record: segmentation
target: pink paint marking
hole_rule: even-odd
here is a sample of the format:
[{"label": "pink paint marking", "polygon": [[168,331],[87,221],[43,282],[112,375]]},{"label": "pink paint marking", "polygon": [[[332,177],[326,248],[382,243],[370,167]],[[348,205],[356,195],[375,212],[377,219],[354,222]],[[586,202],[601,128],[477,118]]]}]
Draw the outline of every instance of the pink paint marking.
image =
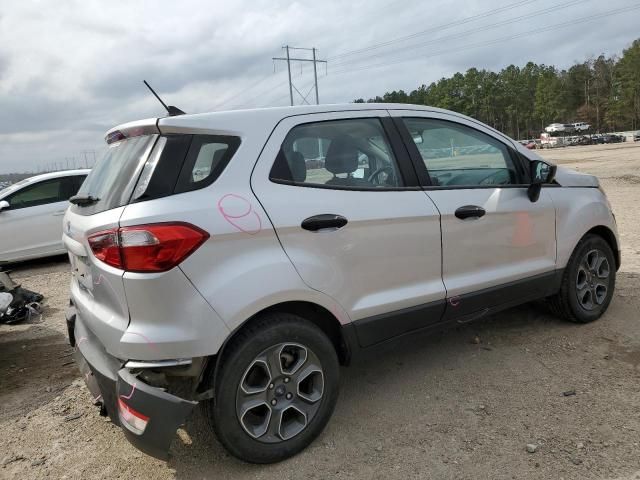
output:
[{"label": "pink paint marking", "polygon": [[102,395],[98,395],[97,397],[93,399],[93,403],[95,403],[99,401],[102,397]]},{"label": "pink paint marking", "polygon": [[126,333],[125,331],[125,335],[129,334],[138,336],[144,339],[148,345],[154,348],[157,348],[156,344],[149,339],[149,338],[144,335],[140,333],[127,331]]},{"label": "pink paint marking", "polygon": [[[218,202],[218,207],[223,215],[223,216],[231,218],[242,218],[247,216],[252,211],[252,207],[250,202],[245,198],[241,196],[236,194],[231,193],[223,196]],[[231,198],[235,198],[240,200],[246,204],[247,208],[246,212],[239,215],[232,215],[227,212],[223,206],[224,200],[231,197]],[[229,208],[227,205],[227,210]]]},{"label": "pink paint marking", "polygon": [[87,339],[86,337],[82,337],[76,341],[76,344],[74,348],[74,351],[78,351],[79,347],[79,346],[83,341],[87,341]]},{"label": "pink paint marking", "polygon": [[[262,227],[262,222],[260,217],[257,212],[255,212],[249,200],[237,194],[229,193],[220,198],[217,204],[219,212],[227,222],[233,226],[239,231],[250,235],[254,235],[261,231]],[[224,205],[225,201],[231,198],[235,198],[246,204],[246,211],[240,214],[230,214],[229,212],[230,208],[229,201],[226,201],[227,205]],[[257,228],[248,228],[254,226],[257,225]]]},{"label": "pink paint marking", "polygon": [[138,385],[134,382],[132,389],[129,395],[128,396],[122,395],[120,395],[120,398],[128,400],[130,400],[134,393],[136,389],[136,385]]}]

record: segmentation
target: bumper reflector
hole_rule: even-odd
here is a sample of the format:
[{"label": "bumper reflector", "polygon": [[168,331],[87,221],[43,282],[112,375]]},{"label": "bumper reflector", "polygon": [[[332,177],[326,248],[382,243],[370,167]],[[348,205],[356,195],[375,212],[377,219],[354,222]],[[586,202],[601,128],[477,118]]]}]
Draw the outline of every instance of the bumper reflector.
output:
[{"label": "bumper reflector", "polygon": [[139,435],[143,434],[150,418],[135,410],[126,404],[122,399],[118,398],[118,405],[119,415],[123,425],[135,434]]}]

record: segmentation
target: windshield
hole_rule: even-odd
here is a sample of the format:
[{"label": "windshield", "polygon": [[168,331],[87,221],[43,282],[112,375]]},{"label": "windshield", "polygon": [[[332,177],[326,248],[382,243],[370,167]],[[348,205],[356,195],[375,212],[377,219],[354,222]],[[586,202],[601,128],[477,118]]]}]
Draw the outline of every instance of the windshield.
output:
[{"label": "windshield", "polygon": [[77,196],[90,196],[99,200],[87,206],[72,206],[73,210],[78,214],[89,215],[118,207],[128,203],[141,169],[153,145],[157,139],[157,135],[147,135],[129,138],[109,145],[103,155],[93,168],[78,192]]}]

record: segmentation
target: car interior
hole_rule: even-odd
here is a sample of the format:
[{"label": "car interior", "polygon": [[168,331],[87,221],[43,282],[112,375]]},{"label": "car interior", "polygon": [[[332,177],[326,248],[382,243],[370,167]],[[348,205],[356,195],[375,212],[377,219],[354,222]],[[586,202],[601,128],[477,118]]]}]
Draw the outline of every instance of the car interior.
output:
[{"label": "car interior", "polygon": [[402,182],[390,149],[383,137],[379,124],[374,120],[357,120],[346,122],[326,122],[300,126],[293,130],[283,144],[271,173],[271,178],[299,183],[356,188],[385,188],[402,186]]}]

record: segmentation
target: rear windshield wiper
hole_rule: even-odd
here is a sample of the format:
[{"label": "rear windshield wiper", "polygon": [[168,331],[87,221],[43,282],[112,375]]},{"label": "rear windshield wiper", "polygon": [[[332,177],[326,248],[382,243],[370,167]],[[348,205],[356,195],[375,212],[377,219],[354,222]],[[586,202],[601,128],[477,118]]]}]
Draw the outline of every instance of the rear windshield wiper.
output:
[{"label": "rear windshield wiper", "polygon": [[97,202],[101,199],[88,195],[75,195],[69,198],[70,203],[80,206],[87,206]]}]

